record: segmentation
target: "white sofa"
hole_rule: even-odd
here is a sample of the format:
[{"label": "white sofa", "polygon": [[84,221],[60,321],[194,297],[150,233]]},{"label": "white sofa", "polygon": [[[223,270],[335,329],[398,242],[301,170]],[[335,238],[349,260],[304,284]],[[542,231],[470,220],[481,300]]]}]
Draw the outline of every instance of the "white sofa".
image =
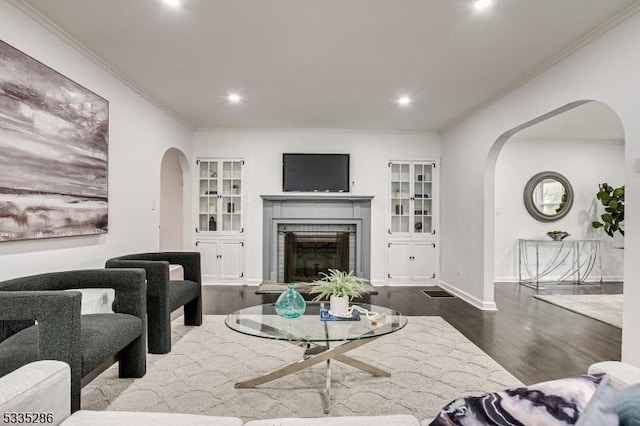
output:
[{"label": "white sofa", "polygon": [[[0,424],[35,423],[29,419],[7,418],[14,422],[5,422],[5,413],[9,416],[25,413],[28,417],[41,413],[51,413],[47,421],[41,423],[52,425],[73,426],[110,426],[114,425],[161,426],[187,425],[192,426],[243,426],[243,420],[237,418],[171,413],[159,413],[80,410],[70,416],[70,370],[68,364],[57,361],[38,361],[26,365],[0,378]],[[392,415],[388,416],[335,417],[314,419],[280,419],[249,421],[244,426],[399,426],[419,426],[418,419],[410,415]]]},{"label": "white sofa", "polygon": [[[187,425],[194,426],[243,426],[243,420],[237,418],[171,413],[159,413],[80,410],[70,415],[70,370],[67,364],[57,361],[37,361],[24,366],[0,379],[0,424],[34,423],[28,419],[10,418],[26,412],[29,417],[40,413],[51,413],[45,424],[68,426],[99,426],[108,425],[163,426]],[[268,419],[246,422],[244,426],[424,426],[430,423],[431,419],[424,419],[420,423],[416,417],[409,415],[376,416]],[[633,384],[640,383],[640,369],[621,362],[608,361],[594,364],[589,367],[588,373],[609,373],[615,392]]]}]

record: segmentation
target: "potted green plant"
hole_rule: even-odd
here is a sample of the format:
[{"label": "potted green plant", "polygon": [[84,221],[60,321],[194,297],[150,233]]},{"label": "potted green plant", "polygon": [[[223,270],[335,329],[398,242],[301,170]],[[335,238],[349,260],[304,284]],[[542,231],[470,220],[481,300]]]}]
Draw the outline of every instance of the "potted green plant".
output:
[{"label": "potted green plant", "polygon": [[322,278],[311,283],[312,287],[310,294],[318,294],[312,301],[326,300],[330,300],[330,312],[333,314],[343,314],[348,311],[350,299],[354,297],[361,297],[360,291],[364,290],[366,281],[361,278],[354,276],[351,270],[349,273],[335,269],[329,269],[329,274],[321,272]]},{"label": "potted green plant", "polygon": [[605,208],[605,213],[601,215],[602,221],[592,221],[592,227],[597,229],[602,227],[606,234],[613,238],[617,230],[624,237],[623,220],[624,222],[625,189],[624,185],[618,188],[614,188],[606,183],[599,184],[599,190],[596,197]]},{"label": "potted green plant", "polygon": [[239,192],[239,185],[238,183],[234,183],[232,186],[233,192],[234,194],[238,194]]}]

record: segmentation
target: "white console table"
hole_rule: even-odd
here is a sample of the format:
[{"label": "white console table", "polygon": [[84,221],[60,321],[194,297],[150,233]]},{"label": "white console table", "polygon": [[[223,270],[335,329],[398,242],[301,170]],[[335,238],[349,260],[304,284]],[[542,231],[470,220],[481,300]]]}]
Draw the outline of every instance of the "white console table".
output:
[{"label": "white console table", "polygon": [[[565,282],[571,282],[577,284],[602,284],[602,266],[600,248],[600,240],[581,240],[567,239],[560,241],[551,240],[519,239],[519,263],[518,268],[519,282],[524,285],[539,289],[549,285],[555,285]],[[600,275],[596,282],[587,282],[596,265]]]}]

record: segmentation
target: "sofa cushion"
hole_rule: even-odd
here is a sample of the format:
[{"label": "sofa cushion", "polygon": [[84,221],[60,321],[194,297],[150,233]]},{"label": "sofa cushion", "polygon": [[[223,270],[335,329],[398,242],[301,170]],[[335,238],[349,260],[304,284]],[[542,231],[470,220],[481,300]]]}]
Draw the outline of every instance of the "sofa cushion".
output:
[{"label": "sofa cushion", "polygon": [[[70,414],[70,369],[67,363],[48,360],[35,362],[21,367],[14,371],[0,378],[0,413],[4,418],[4,413],[11,415],[21,413],[39,413],[37,418],[31,417],[27,420],[23,418],[21,423],[37,423],[55,426]],[[4,419],[0,417],[0,424],[5,424]],[[14,423],[19,424],[19,416]]]},{"label": "sofa cushion", "polygon": [[483,395],[456,399],[442,409],[439,415],[430,425],[435,426],[472,425],[476,426],[531,425],[560,426],[572,425],[581,426],[617,426],[618,420],[610,379],[602,373],[550,381],[523,387],[513,388]]},{"label": "sofa cushion", "polygon": [[624,389],[615,395],[616,408],[619,416],[619,422],[620,426],[635,426],[640,425],[640,384],[635,384]]},{"label": "sofa cushion", "polygon": [[90,314],[81,316],[81,338],[83,348],[82,371],[82,376],[84,376],[93,370],[106,360],[109,356],[114,355],[142,334],[142,321],[137,317],[132,315],[116,313],[108,313],[106,314]]},{"label": "sofa cushion", "polygon": [[355,416],[333,417],[307,418],[285,418],[249,421],[244,426],[419,426],[418,418],[410,415],[387,415],[385,416]]},{"label": "sofa cushion", "polygon": [[0,377],[22,366],[34,361],[38,360],[38,344],[37,346],[38,331],[37,326],[31,326],[13,335],[0,343]]},{"label": "sofa cushion", "polygon": [[173,311],[183,305],[195,298],[199,296],[200,285],[194,281],[184,280],[176,280],[174,281],[169,281],[170,297],[170,309]]},{"label": "sofa cushion", "polygon": [[635,384],[640,383],[640,368],[630,364],[618,361],[602,361],[591,365],[588,369],[588,374],[606,373],[611,379],[614,392],[618,392],[627,387]]},{"label": "sofa cushion", "polygon": [[[108,356],[114,355],[142,334],[142,323],[139,317],[126,314],[109,313],[105,314],[90,314],[81,316],[81,336],[83,356],[82,363],[82,377],[93,370],[106,360]],[[0,344],[0,376],[12,371],[21,366],[39,359],[38,344],[38,325],[20,331]]]},{"label": "sofa cushion", "polygon": [[166,413],[140,412],[100,411],[92,411],[82,410],[76,412],[62,423],[63,426],[103,426],[124,425],[147,426],[174,426],[178,425],[201,426],[242,426],[243,423],[241,419],[232,417],[220,417],[188,414]]}]

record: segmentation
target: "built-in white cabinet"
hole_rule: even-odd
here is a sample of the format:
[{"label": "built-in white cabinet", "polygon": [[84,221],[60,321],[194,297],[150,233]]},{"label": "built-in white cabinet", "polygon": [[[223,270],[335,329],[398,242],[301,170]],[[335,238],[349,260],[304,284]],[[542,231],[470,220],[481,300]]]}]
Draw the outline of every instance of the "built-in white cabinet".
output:
[{"label": "built-in white cabinet", "polygon": [[195,186],[196,195],[195,210],[196,217],[195,244],[201,255],[201,263],[203,284],[242,280],[244,276],[243,262],[244,252],[244,210],[246,205],[243,194],[243,178],[245,163],[242,158],[198,158],[196,162],[197,178]]},{"label": "built-in white cabinet", "polygon": [[243,268],[244,246],[244,241],[224,240],[200,240],[196,241],[196,245],[201,254],[201,266],[202,278],[204,283],[213,282],[218,282],[224,280],[240,280],[244,277]]},{"label": "built-in white cabinet", "polygon": [[389,161],[388,195],[386,204],[387,218],[387,279],[391,281],[420,284],[431,284],[437,282],[438,268],[438,237],[437,233],[438,219],[438,205],[439,187],[437,161]]},{"label": "built-in white cabinet", "polygon": [[388,243],[389,266],[388,273],[388,279],[406,281],[415,281],[424,282],[436,279],[436,243],[429,242],[395,241]]}]

